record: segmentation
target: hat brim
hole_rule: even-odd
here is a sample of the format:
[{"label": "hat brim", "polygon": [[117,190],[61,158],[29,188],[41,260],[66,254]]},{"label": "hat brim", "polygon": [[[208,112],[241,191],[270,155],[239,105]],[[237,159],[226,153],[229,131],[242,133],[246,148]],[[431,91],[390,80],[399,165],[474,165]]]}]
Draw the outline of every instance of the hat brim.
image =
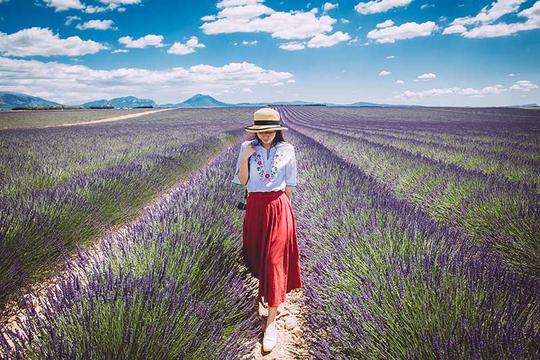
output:
[{"label": "hat brim", "polygon": [[253,133],[270,131],[281,130],[288,130],[288,128],[280,126],[274,127],[267,127],[269,126],[264,127],[260,127],[248,126],[250,127],[245,127],[245,131]]}]

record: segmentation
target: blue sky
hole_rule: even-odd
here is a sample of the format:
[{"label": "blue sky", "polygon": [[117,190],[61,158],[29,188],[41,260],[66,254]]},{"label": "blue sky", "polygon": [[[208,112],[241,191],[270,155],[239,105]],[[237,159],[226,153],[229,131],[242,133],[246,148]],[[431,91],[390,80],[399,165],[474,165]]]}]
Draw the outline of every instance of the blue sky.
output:
[{"label": "blue sky", "polygon": [[68,104],[76,104],[92,100],[132,95],[152,99],[161,104],[179,102],[197,93],[206,93],[226,102],[303,100],[343,103],[362,101],[383,103],[464,106],[496,106],[540,102],[540,1],[510,0],[476,1],[395,0],[317,1],[230,0],[212,1],[122,0],[0,0],[0,91],[17,91]]}]

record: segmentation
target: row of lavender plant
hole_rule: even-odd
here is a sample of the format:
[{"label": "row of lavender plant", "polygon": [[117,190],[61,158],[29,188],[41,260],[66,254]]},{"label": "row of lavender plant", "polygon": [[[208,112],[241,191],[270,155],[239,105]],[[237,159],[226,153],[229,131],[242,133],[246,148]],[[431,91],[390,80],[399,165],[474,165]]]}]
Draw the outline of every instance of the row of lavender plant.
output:
[{"label": "row of lavender plant", "polygon": [[96,250],[80,249],[78,259],[69,264],[71,272],[36,305],[29,305],[25,319],[19,323],[19,330],[6,330],[0,334],[0,343],[6,357],[17,359],[72,359],[76,358],[155,359],[229,359],[252,350],[260,328],[254,309],[256,284],[244,266],[241,257],[241,225],[243,212],[235,210],[237,198],[231,194],[241,195],[240,188],[230,182],[231,166],[235,162],[239,145],[220,154],[218,158],[195,174],[184,184],[180,184],[170,197],[164,199],[151,208],[135,223],[128,226],[126,234],[120,238],[107,237]]},{"label": "row of lavender plant", "polygon": [[348,130],[332,128],[335,132],[366,140],[370,142],[389,146],[404,150],[413,154],[418,154],[428,158],[459,166],[467,170],[477,170],[488,175],[494,175],[498,177],[503,177],[511,181],[522,182],[528,183],[536,186],[540,190],[540,162],[533,159],[524,159],[518,156],[509,155],[505,153],[499,153],[493,154],[486,151],[482,148],[476,148],[460,149],[454,146],[441,144],[436,142],[429,143],[421,140],[413,139],[403,139],[399,136],[388,134],[387,132],[375,133],[367,131],[355,129]]},{"label": "row of lavender plant", "polygon": [[316,358],[335,359],[468,359],[491,358],[534,359],[540,355],[537,345],[540,340],[540,292],[528,278],[504,271],[501,262],[470,241],[458,230],[433,221],[430,216],[398,198],[351,163],[345,161],[311,138],[290,129],[288,133],[295,146],[301,179],[293,200],[299,235],[304,288],[306,296],[309,343]]},{"label": "row of lavender plant", "polygon": [[[379,134],[375,134],[365,131],[361,125],[357,123],[347,126],[341,125],[337,126],[333,124],[313,125],[309,120],[314,116],[308,112],[294,114],[297,124],[309,126],[315,129],[328,130],[351,137],[364,140],[369,143],[378,144],[402,150],[410,153],[461,167],[466,170],[474,170],[497,177],[502,177],[511,181],[522,182],[535,186],[540,193],[540,170],[538,162],[504,154],[492,154],[480,149],[473,149],[459,150],[458,148],[434,142],[429,144],[419,140],[413,139],[404,140],[399,137],[383,132]],[[335,115],[331,121],[335,121]]]},{"label": "row of lavender plant", "polygon": [[[190,143],[179,144],[160,149],[116,165],[73,177],[52,188],[21,193],[13,198],[5,196],[0,199],[0,270],[0,308],[8,301],[17,297],[19,289],[40,280],[57,271],[56,265],[61,263],[61,259],[70,254],[78,244],[85,245],[102,235],[107,228],[125,223],[136,216],[145,204],[201,166],[226,146],[236,141],[241,134],[241,130],[221,131],[217,137],[209,137]],[[159,131],[161,137],[166,137],[166,128]]]},{"label": "row of lavender plant", "polygon": [[376,128],[383,130],[424,131],[428,128],[431,133],[459,136],[466,141],[495,142],[502,144],[525,144],[531,147],[538,148],[537,139],[539,129],[538,120],[540,116],[538,112],[525,109],[495,108],[489,109],[461,108],[463,109],[430,107],[422,108],[388,107],[318,107],[316,112],[334,117],[335,125],[355,123],[365,127]]},{"label": "row of lavender plant", "polygon": [[[280,109],[291,127],[298,130],[320,142],[346,160],[352,163],[384,185],[397,196],[410,202],[439,222],[454,225],[461,229],[476,243],[482,243],[493,252],[504,259],[506,266],[513,271],[540,279],[540,253],[538,253],[538,235],[540,231],[540,222],[539,195],[528,185],[509,182],[474,171],[467,171],[457,166],[429,159],[401,150],[336,133],[330,130],[315,129],[311,126],[299,125],[296,121],[298,110]],[[318,123],[328,123],[332,119],[320,117]]]},{"label": "row of lavender plant", "polygon": [[411,138],[417,141],[421,140],[449,146],[477,151],[487,154],[491,153],[507,155],[512,157],[538,161],[540,157],[538,139],[540,129],[538,123],[540,119],[540,114],[534,111],[518,109],[486,109],[491,111],[476,111],[479,109],[401,108],[348,108],[317,108],[319,114],[332,117],[332,126],[343,128],[370,131],[385,135],[390,135]]},{"label": "row of lavender plant", "polygon": [[[462,116],[454,116],[453,111],[443,115],[435,108],[413,109],[400,107],[396,108],[378,108],[373,110],[366,108],[351,108],[321,107],[316,109],[317,113],[333,117],[333,123],[337,126],[353,126],[360,128],[382,131],[395,131],[440,139],[454,140],[458,139],[462,142],[475,144],[506,146],[522,146],[522,149],[538,149],[537,138],[539,129],[538,122],[540,114],[531,110],[508,109],[501,109],[494,113],[479,115],[471,109],[461,109]],[[302,111],[309,111],[315,109],[307,107]]]},{"label": "row of lavender plant", "polygon": [[51,189],[77,176],[93,173],[100,170],[131,162],[148,155],[166,153],[167,149],[201,139],[215,131],[222,132],[236,129],[242,126],[251,114],[249,109],[178,109],[144,116],[129,120],[89,125],[40,129],[6,130],[0,132],[0,195],[13,197],[36,190]]},{"label": "row of lavender plant", "polygon": [[520,161],[531,162],[536,165],[540,164],[540,153],[539,155],[540,146],[529,146],[526,144],[515,142],[509,142],[507,137],[499,143],[494,139],[482,141],[468,139],[464,134],[460,135],[439,134],[428,131],[409,131],[404,129],[396,130],[372,128],[365,128],[364,132],[369,134],[382,135],[388,135],[400,139],[430,145],[442,146],[446,149],[454,149],[459,152],[471,151],[479,153],[488,157],[501,155],[504,158]]}]

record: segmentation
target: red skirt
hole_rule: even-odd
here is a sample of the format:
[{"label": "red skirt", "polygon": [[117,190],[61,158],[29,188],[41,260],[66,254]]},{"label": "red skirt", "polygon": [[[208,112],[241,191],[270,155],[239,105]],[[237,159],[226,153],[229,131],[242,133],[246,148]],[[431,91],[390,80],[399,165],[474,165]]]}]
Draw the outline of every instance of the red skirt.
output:
[{"label": "red skirt", "polygon": [[299,257],[299,251],[296,234],[296,224],[291,204],[285,192],[280,190],[268,192],[249,192],[248,194],[243,224],[243,254],[246,265],[253,276],[259,279],[258,300],[266,302],[272,307],[276,307],[285,300],[285,294],[293,289],[302,287]]}]

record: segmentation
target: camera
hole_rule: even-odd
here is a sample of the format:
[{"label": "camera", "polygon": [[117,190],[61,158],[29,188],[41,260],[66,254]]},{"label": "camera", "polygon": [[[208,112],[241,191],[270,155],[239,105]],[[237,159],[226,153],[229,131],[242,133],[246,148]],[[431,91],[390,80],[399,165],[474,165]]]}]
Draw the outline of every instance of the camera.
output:
[{"label": "camera", "polygon": [[240,201],[239,203],[238,201],[237,208],[240,210],[246,210],[246,204],[244,202]]}]

